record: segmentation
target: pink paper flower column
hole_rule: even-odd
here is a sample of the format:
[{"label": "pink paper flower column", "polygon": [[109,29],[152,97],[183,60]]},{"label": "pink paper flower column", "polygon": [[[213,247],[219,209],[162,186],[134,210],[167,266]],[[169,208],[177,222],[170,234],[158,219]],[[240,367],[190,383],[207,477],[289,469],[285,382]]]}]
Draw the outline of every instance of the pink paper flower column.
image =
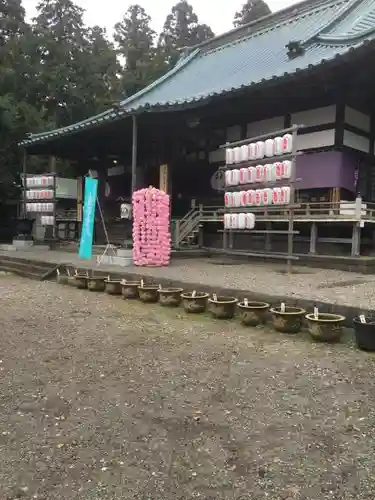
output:
[{"label": "pink paper flower column", "polygon": [[135,265],[142,266],[166,266],[170,263],[171,246],[170,223],[170,203],[169,196],[162,191],[155,188],[147,188],[134,192],[132,197],[133,219],[133,261]]}]

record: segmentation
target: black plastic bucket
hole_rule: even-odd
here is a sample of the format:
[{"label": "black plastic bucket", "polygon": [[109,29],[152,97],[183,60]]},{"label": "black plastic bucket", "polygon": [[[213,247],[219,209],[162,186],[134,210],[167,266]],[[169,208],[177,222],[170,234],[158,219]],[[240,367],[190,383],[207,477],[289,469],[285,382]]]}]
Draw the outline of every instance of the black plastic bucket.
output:
[{"label": "black plastic bucket", "polygon": [[375,352],[375,316],[365,316],[366,322],[362,323],[359,317],[354,318],[353,323],[354,328],[355,332],[356,342],[359,349],[366,351]]}]

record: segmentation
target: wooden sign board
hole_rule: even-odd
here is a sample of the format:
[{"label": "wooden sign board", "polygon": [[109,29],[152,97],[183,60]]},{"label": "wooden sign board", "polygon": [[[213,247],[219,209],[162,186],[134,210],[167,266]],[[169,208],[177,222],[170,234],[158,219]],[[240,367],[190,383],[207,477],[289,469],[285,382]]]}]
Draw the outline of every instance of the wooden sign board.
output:
[{"label": "wooden sign board", "polygon": [[168,165],[166,164],[162,165],[160,165],[159,178],[159,189],[165,192],[166,193],[168,193],[168,176],[169,178],[168,171]]}]

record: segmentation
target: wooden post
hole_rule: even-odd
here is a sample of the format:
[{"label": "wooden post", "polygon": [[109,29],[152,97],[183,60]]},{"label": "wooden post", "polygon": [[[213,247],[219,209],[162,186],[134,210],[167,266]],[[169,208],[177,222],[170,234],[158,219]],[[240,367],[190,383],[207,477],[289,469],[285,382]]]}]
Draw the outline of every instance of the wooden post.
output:
[{"label": "wooden post", "polygon": [[266,222],[266,231],[267,231],[265,239],[265,248],[266,252],[270,252],[272,249],[272,232],[271,234],[272,228],[272,223],[270,222]]},{"label": "wooden post", "polygon": [[27,202],[26,194],[27,188],[26,182],[27,174],[27,152],[25,148],[23,150],[23,162],[22,166],[23,172],[22,176],[23,178],[23,201],[22,214],[23,218],[26,218],[27,216],[26,206]]},{"label": "wooden post", "polygon": [[169,188],[168,190],[169,178],[169,169],[167,164],[162,164],[164,165],[160,165],[159,172],[159,189],[163,191],[168,194]]},{"label": "wooden post", "polygon": [[359,193],[355,201],[355,215],[356,221],[353,226],[352,236],[352,240],[351,255],[354,256],[360,256],[360,248],[361,226],[361,220],[362,214],[361,216],[362,206],[362,198]]},{"label": "wooden post", "polygon": [[233,231],[229,230],[229,249],[232,250],[234,245],[234,235]]},{"label": "wooden post", "polygon": [[360,255],[360,237],[361,229],[359,223],[353,223],[352,239],[351,256],[355,257]]},{"label": "wooden post", "polygon": [[312,222],[311,228],[310,231],[310,248],[309,253],[312,254],[316,254],[316,248],[318,233],[317,223],[316,222]]},{"label": "wooden post", "polygon": [[137,158],[138,138],[138,134],[137,119],[135,115],[133,115],[132,120],[132,152],[131,175],[131,195],[136,191],[137,187]]}]

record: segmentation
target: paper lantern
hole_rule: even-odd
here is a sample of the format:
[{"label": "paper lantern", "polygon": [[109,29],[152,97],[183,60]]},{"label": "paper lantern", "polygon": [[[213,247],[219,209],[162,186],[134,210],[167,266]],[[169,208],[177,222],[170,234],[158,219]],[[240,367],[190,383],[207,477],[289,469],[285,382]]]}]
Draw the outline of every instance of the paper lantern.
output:
[{"label": "paper lantern", "polygon": [[262,189],[257,189],[255,192],[255,205],[257,206],[261,206],[262,202]]},{"label": "paper lantern", "polygon": [[273,172],[272,164],[267,164],[265,165],[264,166],[264,178],[266,182],[272,182],[276,179],[275,178],[273,174],[274,170]]},{"label": "paper lantern", "polygon": [[281,188],[273,188],[272,193],[272,203],[275,205],[279,205],[281,201]]},{"label": "paper lantern", "polygon": [[238,229],[238,214],[231,214],[230,223],[230,228],[233,229]]},{"label": "paper lantern", "polygon": [[241,162],[241,147],[235,147],[234,150],[234,163],[236,163],[236,164]]},{"label": "paper lantern", "polygon": [[246,229],[253,229],[255,225],[255,218],[254,214],[250,213],[246,213],[245,224]]},{"label": "paper lantern", "polygon": [[240,194],[240,205],[241,207],[245,207],[247,202],[247,192],[245,191],[241,191]]},{"label": "paper lantern", "polygon": [[234,205],[235,207],[239,207],[241,203],[241,196],[240,192],[234,192],[233,195],[233,199]]},{"label": "paper lantern", "polygon": [[246,215],[245,213],[242,213],[238,214],[238,228],[241,229],[245,229],[246,227]]},{"label": "paper lantern", "polygon": [[227,170],[226,172],[225,170],[225,178],[224,176],[225,182],[225,186],[231,186],[232,176],[232,172],[231,170]]},{"label": "paper lantern", "polygon": [[239,184],[240,174],[239,170],[235,169],[234,168],[231,172],[232,175],[231,180],[231,185],[236,186]]},{"label": "paper lantern", "polygon": [[248,184],[249,182],[249,172],[248,168],[241,168],[239,172],[239,184]]},{"label": "paper lantern", "polygon": [[249,160],[249,150],[247,145],[243,145],[242,147],[241,145],[241,162],[245,162]]},{"label": "paper lantern", "polygon": [[272,202],[272,189],[268,188],[266,188],[262,190],[262,205],[270,205]]},{"label": "paper lantern", "polygon": [[283,141],[282,137],[276,137],[274,140],[274,144],[275,150],[274,148],[275,155],[281,155],[283,154],[283,150],[282,145],[283,145]]},{"label": "paper lantern", "polygon": [[248,170],[248,174],[249,184],[254,183],[255,183],[256,175],[256,168],[254,167],[249,167]]},{"label": "paper lantern", "polygon": [[293,142],[293,136],[290,134],[285,134],[282,138],[282,154],[287,154],[292,152]]},{"label": "paper lantern", "polygon": [[250,190],[246,191],[246,206],[253,206],[255,203],[255,190]]},{"label": "paper lantern", "polygon": [[226,192],[224,196],[224,203],[226,207],[229,207],[233,206],[233,200],[232,193],[230,192]]},{"label": "paper lantern", "polygon": [[260,141],[256,142],[256,148],[255,152],[256,156],[256,159],[263,159],[265,154],[265,144],[263,141]]},{"label": "paper lantern", "polygon": [[227,148],[226,151],[226,164],[228,165],[232,165],[234,162],[234,152],[232,148]]},{"label": "paper lantern", "polygon": [[256,157],[257,152],[257,148],[256,143],[252,143],[248,145],[249,153],[249,160],[254,160],[258,157]]},{"label": "paper lantern", "polygon": [[264,166],[262,165],[257,165],[255,168],[255,181],[256,183],[260,183],[264,181]]},{"label": "paper lantern", "polygon": [[267,139],[265,142],[265,156],[267,157],[271,157],[275,156],[275,150],[274,139]]},{"label": "paper lantern", "polygon": [[285,179],[290,179],[292,170],[292,162],[288,160],[286,160],[282,162],[282,178]]},{"label": "paper lantern", "polygon": [[290,187],[288,186],[285,186],[281,187],[280,203],[283,204],[289,204],[290,202]]},{"label": "paper lantern", "polygon": [[280,162],[276,162],[275,164],[274,162],[275,176],[276,180],[278,180],[282,179],[283,171],[283,164]]},{"label": "paper lantern", "polygon": [[224,214],[224,228],[226,229],[230,228],[230,222],[231,214]]}]

